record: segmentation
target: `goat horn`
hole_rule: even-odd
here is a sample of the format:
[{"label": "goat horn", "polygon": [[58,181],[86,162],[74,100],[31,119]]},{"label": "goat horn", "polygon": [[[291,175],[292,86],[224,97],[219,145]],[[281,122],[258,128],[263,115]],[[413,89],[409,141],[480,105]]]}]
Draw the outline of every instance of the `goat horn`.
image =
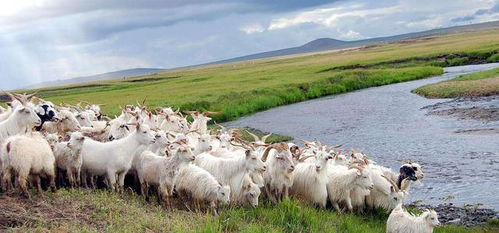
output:
[{"label": "goat horn", "polygon": [[90,105],[92,104],[86,101],[80,100],[79,101],[80,103],[84,103],[88,105]]},{"label": "goat horn", "polygon": [[222,131],[227,131],[227,129],[223,126],[219,124],[215,121],[214,123],[216,123],[214,124],[220,127]]},{"label": "goat horn", "polygon": [[408,188],[411,181],[407,178],[406,178],[401,181],[401,185],[400,190],[402,191],[406,191]]},{"label": "goat horn", "polygon": [[303,139],[298,139],[301,141],[306,145],[308,146],[313,145],[314,145],[314,143],[309,141],[307,141]]},{"label": "goat horn", "polygon": [[17,99],[12,93],[4,91],[4,93],[5,93],[10,97],[13,102],[13,100],[17,100]]},{"label": "goat horn", "polygon": [[268,155],[271,149],[273,149],[273,145],[271,145],[267,147],[264,152],[261,159],[263,162],[267,162],[266,161],[268,157]]},{"label": "goat horn", "polygon": [[380,175],[384,178],[392,185],[396,192],[399,192],[400,190],[395,182],[384,175]]},{"label": "goat horn", "polygon": [[29,100],[37,94],[39,92],[34,92],[36,93],[28,94],[24,93],[23,96],[28,100]]},{"label": "goat horn", "polygon": [[260,141],[260,138],[256,135],[252,133],[247,130],[245,130],[247,133],[251,135],[254,139],[254,141]]},{"label": "goat horn", "polygon": [[312,155],[309,155],[307,156],[302,157],[297,161],[302,162],[304,162],[306,159],[311,158],[316,156]]},{"label": "goat horn", "polygon": [[217,112],[205,111],[207,112],[203,112],[203,115],[207,116],[210,115],[218,115],[223,114],[221,112]]},{"label": "goat horn", "polygon": [[271,133],[270,133],[266,135],[262,137],[261,136],[261,140],[262,142],[266,142],[267,138],[271,136],[273,134]]}]

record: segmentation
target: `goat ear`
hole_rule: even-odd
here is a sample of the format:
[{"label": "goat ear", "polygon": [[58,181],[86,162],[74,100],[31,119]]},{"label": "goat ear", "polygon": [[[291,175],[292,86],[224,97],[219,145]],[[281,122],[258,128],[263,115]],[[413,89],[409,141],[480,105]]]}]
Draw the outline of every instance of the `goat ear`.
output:
[{"label": "goat ear", "polygon": [[361,171],[357,169],[356,174],[358,175],[356,176],[361,176]]},{"label": "goat ear", "polygon": [[136,130],[139,130],[140,128],[140,122],[137,122],[136,125]]}]

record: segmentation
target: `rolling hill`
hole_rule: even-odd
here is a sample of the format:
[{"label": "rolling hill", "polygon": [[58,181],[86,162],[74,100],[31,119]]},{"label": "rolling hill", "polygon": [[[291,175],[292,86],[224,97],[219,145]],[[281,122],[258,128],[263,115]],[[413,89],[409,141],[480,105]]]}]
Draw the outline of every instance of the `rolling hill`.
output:
[{"label": "rolling hill", "polygon": [[[345,41],[329,38],[320,38],[309,42],[301,46],[259,53],[223,60],[207,63],[183,67],[177,67],[180,68],[194,67],[206,65],[220,64],[266,58],[290,55],[348,48],[359,47],[382,43],[386,43],[409,39],[462,32],[480,30],[490,28],[499,28],[499,21],[493,21],[484,23],[435,29],[424,31],[391,36],[352,41]],[[135,68],[94,75],[61,80],[49,81],[36,84],[25,87],[24,89],[28,89],[68,85],[72,84],[102,80],[116,79],[126,77],[131,77],[151,74],[169,70],[158,68]]]},{"label": "rolling hill", "polygon": [[24,88],[25,89],[42,88],[47,87],[67,85],[79,83],[111,79],[132,77],[151,74],[162,71],[165,69],[155,68],[135,68],[131,69],[122,70],[111,72],[88,76],[85,76],[67,79],[61,80],[48,81],[31,85]]}]

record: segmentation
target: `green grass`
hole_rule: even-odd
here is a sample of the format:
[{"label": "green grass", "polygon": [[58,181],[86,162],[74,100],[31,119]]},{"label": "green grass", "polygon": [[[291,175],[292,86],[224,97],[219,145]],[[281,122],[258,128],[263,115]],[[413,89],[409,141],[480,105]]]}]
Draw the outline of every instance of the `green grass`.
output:
[{"label": "green grass", "polygon": [[[151,75],[108,81],[95,82],[37,90],[40,96],[56,103],[64,102],[74,104],[79,100],[108,104],[102,108],[105,113],[111,116],[119,113],[119,106],[136,103],[145,99],[147,104],[152,107],[169,105],[187,110],[199,110],[222,111],[221,115],[213,117],[219,122],[233,120],[245,115],[275,107],[314,98],[356,90],[364,88],[424,78],[443,73],[440,67],[489,61],[495,59],[499,50],[499,30],[487,30],[476,32],[469,32],[379,45],[366,48],[337,51],[322,52],[310,54],[255,60],[226,64],[178,69]],[[359,65],[361,69],[353,67],[341,70],[334,68]]]},{"label": "green grass", "polygon": [[[269,134],[268,132],[264,132],[260,130],[252,128],[244,128],[239,131],[240,132],[243,139],[247,141],[254,141],[254,138],[246,131],[248,131],[256,135],[261,138],[263,136]],[[266,141],[266,143],[286,142],[289,141],[293,140],[293,137],[285,135],[275,134],[274,133],[268,137]]]},{"label": "green grass", "polygon": [[[366,214],[362,216],[351,214],[340,214],[328,209],[324,210],[311,207],[296,200],[287,200],[275,205],[261,202],[263,206],[258,208],[228,207],[223,207],[218,218],[204,213],[195,213],[178,210],[167,210],[159,206],[154,202],[150,203],[145,201],[139,196],[132,192],[118,194],[105,190],[72,190],[62,189],[55,193],[49,193],[45,199],[23,200],[16,198],[9,199],[7,203],[2,203],[2,210],[0,214],[2,218],[15,216],[25,222],[7,230],[17,232],[268,232],[323,232],[378,233],[385,232],[385,223],[388,215],[382,212]],[[497,232],[499,225],[491,223],[486,226],[474,228],[467,228],[452,226],[446,226],[435,229],[436,233],[454,233]],[[16,208],[21,210],[17,212],[13,212]]]},{"label": "green grass", "polygon": [[437,83],[425,85],[412,91],[415,93],[430,98],[445,98],[468,97],[499,95],[499,67],[491,70],[459,76],[453,79]]}]

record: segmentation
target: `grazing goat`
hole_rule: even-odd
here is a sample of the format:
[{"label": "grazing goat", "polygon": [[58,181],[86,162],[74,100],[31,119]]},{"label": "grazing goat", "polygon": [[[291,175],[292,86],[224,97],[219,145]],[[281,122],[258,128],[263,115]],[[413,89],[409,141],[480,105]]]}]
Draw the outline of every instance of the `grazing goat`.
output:
[{"label": "grazing goat", "polygon": [[255,183],[253,182],[252,178],[248,175],[244,178],[243,182],[243,186],[242,191],[239,197],[238,198],[238,204],[243,205],[249,205],[253,207],[258,207],[259,197],[261,193],[260,187]]},{"label": "grazing goat", "polygon": [[93,176],[102,176],[106,174],[109,188],[114,190],[123,188],[125,176],[132,165],[135,150],[141,146],[147,146],[155,141],[154,135],[148,126],[136,122],[136,131],[124,138],[110,142],[103,143],[89,139],[85,140],[81,151],[83,159],[82,171],[83,183],[86,184],[86,174],[89,174]]},{"label": "grazing goat", "polygon": [[196,205],[196,209],[199,210],[199,201],[207,201],[214,215],[218,215],[217,210],[217,203],[221,202],[226,205],[230,199],[230,187],[227,185],[224,186],[218,182],[214,176],[207,171],[193,164],[181,167],[179,170],[178,176],[175,182],[175,189],[180,193],[189,195],[193,200]]}]

